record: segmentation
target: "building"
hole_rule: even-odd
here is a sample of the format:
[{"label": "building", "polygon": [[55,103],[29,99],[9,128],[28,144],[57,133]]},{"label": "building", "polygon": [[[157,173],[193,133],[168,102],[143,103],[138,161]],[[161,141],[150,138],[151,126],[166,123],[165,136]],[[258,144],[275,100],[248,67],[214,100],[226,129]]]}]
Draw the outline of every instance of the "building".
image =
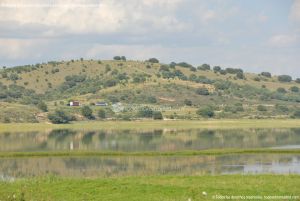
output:
[{"label": "building", "polygon": [[108,103],[104,102],[98,102],[94,105],[99,106],[108,106]]},{"label": "building", "polygon": [[78,101],[70,101],[69,105],[72,106],[80,106],[80,102]]}]

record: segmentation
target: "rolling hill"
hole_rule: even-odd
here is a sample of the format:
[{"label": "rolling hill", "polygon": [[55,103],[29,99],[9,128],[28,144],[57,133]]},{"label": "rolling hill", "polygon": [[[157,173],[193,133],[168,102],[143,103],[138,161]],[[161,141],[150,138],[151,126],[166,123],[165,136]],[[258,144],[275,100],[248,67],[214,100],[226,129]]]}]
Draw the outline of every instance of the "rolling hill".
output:
[{"label": "rolling hill", "polygon": [[[73,120],[83,120],[87,118],[82,111],[83,106],[89,106],[93,113],[91,119],[107,118],[112,119],[122,119],[127,120],[151,116],[140,111],[145,110],[160,111],[165,119],[231,118],[299,118],[300,86],[299,79],[293,80],[288,75],[274,76],[267,72],[257,74],[245,72],[241,69],[214,67],[205,64],[195,67],[185,62],[165,64],[159,63],[157,59],[153,58],[146,61],[126,61],[123,57],[118,57],[113,60],[87,60],[55,61],[39,64],[0,69],[0,122],[35,122],[48,121],[48,114],[60,110],[71,116]],[[71,107],[66,105],[73,100],[80,101],[81,107]],[[96,106],[96,102],[106,102],[108,106]],[[106,114],[102,117],[98,115],[99,110]]]}]

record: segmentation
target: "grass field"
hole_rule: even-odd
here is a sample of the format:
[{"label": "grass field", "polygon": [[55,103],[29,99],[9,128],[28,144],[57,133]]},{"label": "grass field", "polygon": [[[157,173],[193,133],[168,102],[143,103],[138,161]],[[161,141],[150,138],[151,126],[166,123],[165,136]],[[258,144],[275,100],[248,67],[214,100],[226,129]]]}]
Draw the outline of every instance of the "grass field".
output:
[{"label": "grass field", "polygon": [[252,120],[246,119],[248,120],[213,120],[191,121],[192,120],[160,121],[149,120],[141,121],[88,121],[76,122],[69,124],[57,125],[59,124],[35,123],[20,123],[4,124],[0,124],[0,132],[11,132],[34,131],[38,131],[50,129],[67,129],[86,130],[109,129],[175,129],[190,129],[194,128],[215,129],[223,129],[246,128],[296,128],[300,127],[300,120],[294,119],[286,119],[288,120],[276,119]]},{"label": "grass field", "polygon": [[219,149],[197,150],[176,151],[166,152],[157,151],[149,152],[133,152],[101,151],[55,151],[33,152],[0,152],[0,158],[6,158],[10,157],[14,158],[21,157],[69,157],[80,156],[78,157],[93,156],[139,156],[143,157],[152,156],[184,156],[217,155],[250,154],[300,154],[300,149],[277,149],[262,148],[258,149]]},{"label": "grass field", "polygon": [[[252,196],[295,196],[295,199],[263,199],[266,200],[299,200],[300,192],[299,188],[300,184],[300,176],[292,175],[228,175],[224,176],[159,176],[137,177],[104,178],[94,179],[69,179],[50,176],[41,178],[17,180],[13,182],[0,182],[0,200],[37,200],[41,201],[45,200],[50,201],[84,201],[100,200],[111,201],[121,201],[126,200],[135,201],[151,201],[163,201],[214,200],[226,200],[224,199],[217,199],[212,196]],[[234,200],[259,200],[257,199],[241,199]]]}]

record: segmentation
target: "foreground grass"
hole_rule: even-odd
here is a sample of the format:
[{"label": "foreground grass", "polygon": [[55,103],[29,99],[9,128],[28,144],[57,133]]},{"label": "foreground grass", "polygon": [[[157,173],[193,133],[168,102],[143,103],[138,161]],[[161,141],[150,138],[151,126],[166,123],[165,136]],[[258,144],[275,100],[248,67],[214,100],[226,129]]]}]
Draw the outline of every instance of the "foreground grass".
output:
[{"label": "foreground grass", "polygon": [[[91,200],[120,201],[126,200],[135,201],[153,201],[170,200],[174,201],[201,200],[217,200],[212,197],[217,195],[252,196],[300,196],[300,176],[292,175],[250,175],[246,176],[240,175],[227,175],[225,176],[159,176],[137,177],[106,178],[92,179],[70,179],[54,177],[47,177],[31,179],[18,180],[14,182],[0,182],[0,200],[22,200],[73,201]],[[271,200],[285,200],[283,199],[268,199]],[[207,196],[203,195],[203,192],[207,192]],[[235,199],[238,200],[251,200],[249,199]]]},{"label": "foreground grass", "polygon": [[99,156],[139,156],[143,157],[152,156],[180,156],[215,155],[222,155],[245,154],[300,154],[300,149],[273,149],[263,148],[261,149],[219,149],[197,150],[176,151],[164,152],[155,151],[151,152],[132,152],[100,151],[55,151],[33,152],[0,152],[0,158],[6,158],[13,157],[11,158],[24,157],[57,157],[78,156],[82,157]]},{"label": "foreground grass", "polygon": [[0,124],[0,132],[5,132],[40,131],[50,129],[68,129],[85,130],[108,129],[164,129],[162,128],[171,129],[185,129],[198,128],[221,129],[246,128],[300,128],[300,120],[294,119],[272,119],[256,120],[246,119],[244,120],[204,120],[200,121],[188,120],[162,121],[164,120],[156,121],[152,120],[136,121],[92,121],[76,122],[69,124],[59,125],[43,123],[24,123]]}]

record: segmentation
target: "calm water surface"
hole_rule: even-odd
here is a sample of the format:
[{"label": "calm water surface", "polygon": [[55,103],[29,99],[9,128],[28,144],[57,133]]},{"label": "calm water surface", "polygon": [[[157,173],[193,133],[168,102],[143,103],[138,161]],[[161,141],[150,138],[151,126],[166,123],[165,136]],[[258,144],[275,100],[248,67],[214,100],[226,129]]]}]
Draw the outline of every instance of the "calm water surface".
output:
[{"label": "calm water surface", "polygon": [[300,129],[247,129],[225,130],[203,130],[193,129],[191,130],[163,130],[141,131],[132,130],[118,131],[89,131],[55,130],[47,132],[15,133],[0,133],[0,151],[47,151],[70,150],[108,151],[122,151],[127,152],[150,151],[169,151],[192,150],[217,149],[224,148],[263,148],[267,147],[288,148],[300,148]]},{"label": "calm water surface", "polygon": [[[296,149],[300,148],[300,129],[250,129],[216,130],[190,129],[192,130],[153,130],[147,131],[139,130],[107,131],[109,130],[91,131],[55,130],[46,132],[14,133],[0,133],[0,151],[4,152],[65,151],[76,151],[80,150],[97,151],[120,151],[127,152],[158,151],[162,152],[167,151],[197,150],[231,148],[267,148]],[[5,180],[11,178],[19,178],[45,175],[50,174],[68,177],[105,177],[143,175],[198,175],[209,174],[213,175],[224,174],[263,174],[267,173],[282,174],[300,174],[300,155],[274,154],[253,154],[247,155],[205,156],[185,156],[159,157],[155,156],[147,157],[138,156],[110,157],[44,157],[40,158],[36,157],[20,158],[0,158],[0,180]]]}]

